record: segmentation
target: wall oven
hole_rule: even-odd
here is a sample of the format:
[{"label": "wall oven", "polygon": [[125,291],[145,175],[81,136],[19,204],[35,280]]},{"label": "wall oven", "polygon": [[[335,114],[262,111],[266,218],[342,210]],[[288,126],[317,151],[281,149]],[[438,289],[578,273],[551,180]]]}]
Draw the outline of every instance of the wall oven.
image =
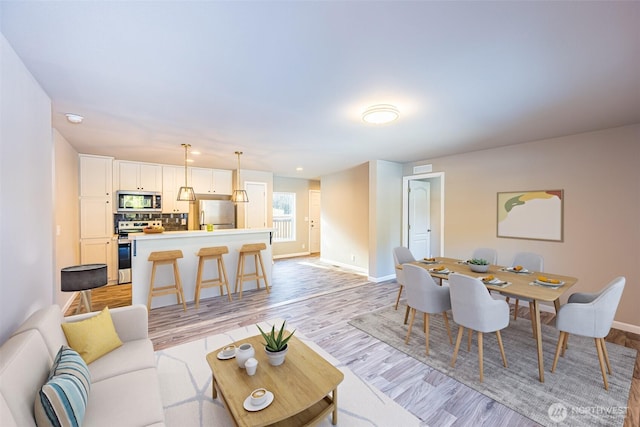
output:
[{"label": "wall oven", "polygon": [[141,220],[139,221],[121,221],[117,222],[118,232],[118,284],[131,283],[131,241],[129,238],[129,233],[136,233],[143,232],[144,227],[162,226],[162,221]]}]

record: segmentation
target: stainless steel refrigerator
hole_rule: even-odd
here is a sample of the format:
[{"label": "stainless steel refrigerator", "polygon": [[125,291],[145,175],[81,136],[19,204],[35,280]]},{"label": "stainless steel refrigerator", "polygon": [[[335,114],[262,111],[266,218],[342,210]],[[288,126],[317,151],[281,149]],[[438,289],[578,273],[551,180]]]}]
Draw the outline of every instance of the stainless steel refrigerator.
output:
[{"label": "stainless steel refrigerator", "polygon": [[213,224],[214,229],[231,229],[236,228],[236,217],[235,204],[229,200],[199,200],[199,221],[200,229],[206,229],[206,224]]}]

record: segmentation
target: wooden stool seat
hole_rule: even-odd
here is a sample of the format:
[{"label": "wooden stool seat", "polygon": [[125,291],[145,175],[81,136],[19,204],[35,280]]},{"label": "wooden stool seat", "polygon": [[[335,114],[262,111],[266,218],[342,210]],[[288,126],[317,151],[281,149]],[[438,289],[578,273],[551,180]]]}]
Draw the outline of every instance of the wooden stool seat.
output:
[{"label": "wooden stool seat", "polygon": [[[242,299],[242,290],[243,282],[256,280],[257,288],[260,289],[260,280],[263,280],[267,292],[269,293],[270,291],[268,282],[266,278],[266,273],[261,253],[262,250],[266,250],[266,243],[256,243],[252,244],[244,244],[241,248],[238,262],[234,292],[238,292],[239,288],[239,298]],[[251,272],[245,273],[245,261],[247,256],[254,256],[255,271]],[[261,270],[257,270],[259,266]]]},{"label": "wooden stool seat", "polygon": [[[215,247],[211,247],[201,248],[196,255],[199,257],[199,260],[197,273],[195,295],[194,297],[196,308],[199,308],[200,291],[202,288],[219,287],[220,295],[224,295],[223,287],[226,287],[226,289],[229,301],[232,301],[225,265],[222,255],[229,252],[227,246],[217,246]],[[202,280],[204,265],[206,260],[216,260],[217,270],[217,277]]]},{"label": "wooden stool seat", "polygon": [[[186,311],[186,304],[183,293],[182,285],[178,268],[177,259],[183,258],[183,254],[181,250],[169,250],[167,251],[158,251],[150,253],[148,260],[152,262],[152,270],[147,304],[148,310],[151,310],[152,297],[175,294],[178,304],[182,303],[184,311]],[[175,283],[161,286],[154,286],[156,273],[156,268],[161,265],[172,265]]]}]

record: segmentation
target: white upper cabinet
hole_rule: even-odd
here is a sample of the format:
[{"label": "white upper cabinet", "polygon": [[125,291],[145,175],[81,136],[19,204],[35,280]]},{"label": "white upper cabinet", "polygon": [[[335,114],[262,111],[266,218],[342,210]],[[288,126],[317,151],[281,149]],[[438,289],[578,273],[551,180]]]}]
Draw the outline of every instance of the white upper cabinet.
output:
[{"label": "white upper cabinet", "polygon": [[207,194],[228,195],[232,195],[232,171],[226,170],[203,168],[195,168],[191,168],[191,181],[195,194]]},{"label": "white upper cabinet", "polygon": [[162,191],[162,213],[189,213],[189,202],[183,201],[177,201],[177,194],[180,187],[184,185],[184,167],[172,166],[162,166],[162,182],[163,186]]},{"label": "white upper cabinet", "polygon": [[86,155],[79,155],[80,167],[80,197],[112,197],[112,178],[113,158],[109,157]]},{"label": "white upper cabinet", "polygon": [[118,161],[116,166],[118,177],[118,190],[151,191],[162,192],[162,169],[161,165],[134,162]]}]

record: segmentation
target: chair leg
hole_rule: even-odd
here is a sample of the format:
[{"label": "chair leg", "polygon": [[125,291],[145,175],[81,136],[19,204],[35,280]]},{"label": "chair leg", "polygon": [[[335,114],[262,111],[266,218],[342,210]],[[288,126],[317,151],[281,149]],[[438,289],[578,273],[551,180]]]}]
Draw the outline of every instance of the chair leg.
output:
[{"label": "chair leg", "polygon": [[607,367],[608,374],[611,375],[612,373],[610,362],[607,349],[606,348],[606,342],[604,338],[600,338],[601,344]]},{"label": "chair leg", "polygon": [[500,331],[498,331],[500,330],[496,331],[496,335],[498,343],[502,358],[504,367],[508,367],[506,357],[504,350],[503,344]]},{"label": "chair leg", "polygon": [[202,277],[203,267],[204,261],[204,257],[200,256],[199,258],[197,274],[196,281],[195,296],[194,294],[195,306],[197,308],[199,308],[200,296]]},{"label": "chair leg", "polygon": [[603,379],[604,385],[605,390],[608,390],[608,382],[603,358],[604,358],[600,339],[596,338],[594,338],[598,355],[600,367]]},{"label": "chair leg", "polygon": [[414,320],[415,319],[416,309],[412,308],[410,308],[411,314],[411,318],[409,322],[407,335],[405,340],[405,344],[408,344]]},{"label": "chair leg", "polygon": [[515,299],[514,314],[513,320],[517,320],[517,317],[519,305],[519,300],[517,299]]},{"label": "chair leg", "polygon": [[533,336],[534,339],[536,339],[536,329],[535,316],[534,311],[533,302],[529,302],[529,310],[531,321]]},{"label": "chair leg", "polygon": [[478,351],[479,368],[480,374],[480,382],[483,382],[483,333],[478,331],[477,333]]},{"label": "chair leg", "polygon": [[[219,258],[218,260],[220,268],[221,269],[224,281],[224,285],[226,288],[227,293],[229,302],[230,301],[232,301],[232,297],[231,295],[229,283],[225,265],[223,260],[221,259],[223,258]],[[220,287],[221,291],[221,296],[222,294],[222,286]]]},{"label": "chair leg", "polygon": [[468,347],[468,352],[472,351],[471,350],[472,336],[472,331],[470,328],[468,331],[468,343],[467,341]]},{"label": "chair leg", "polygon": [[551,372],[554,372],[556,368],[557,364],[561,351],[563,352],[564,346],[564,342],[567,336],[567,332],[561,331],[558,340],[556,350],[552,367]]},{"label": "chair leg", "polygon": [[399,286],[399,289],[395,305],[395,310],[399,309],[398,308],[399,302],[401,297],[402,289],[403,291],[403,286],[401,283]]},{"label": "chair leg", "polygon": [[429,324],[430,320],[430,314],[428,313],[424,313],[424,322],[425,336],[426,342],[425,346],[426,350],[426,355],[429,355],[429,335],[430,328]]},{"label": "chair leg", "polygon": [[449,339],[451,345],[453,345],[452,335],[451,332],[447,314],[446,311],[442,313],[443,314],[445,326],[446,327]]},{"label": "chair leg", "polygon": [[151,309],[151,307],[153,292],[153,288],[155,281],[156,268],[156,264],[157,263],[153,262],[151,276],[150,280],[150,284],[148,296],[147,307],[148,311],[152,310]]},{"label": "chair leg", "polygon": [[455,367],[455,364],[457,357],[458,352],[461,342],[464,331],[464,327],[460,326],[459,327],[456,341],[456,345],[455,345],[451,363],[451,367]]},{"label": "chair leg", "polygon": [[564,357],[565,355],[565,351],[566,351],[568,347],[569,333],[566,333],[565,340],[564,338],[563,346],[561,354],[561,357]]},{"label": "chair leg", "polygon": [[187,309],[186,303],[183,292],[182,284],[178,267],[177,261],[175,260],[174,259],[173,265],[173,269],[175,277],[175,281],[177,289],[178,293],[177,291],[176,297],[178,304],[181,302],[183,306],[183,310],[186,311]]},{"label": "chair leg", "polygon": [[410,310],[410,308],[407,304],[407,306],[404,319],[404,324],[407,324],[408,319]]}]

